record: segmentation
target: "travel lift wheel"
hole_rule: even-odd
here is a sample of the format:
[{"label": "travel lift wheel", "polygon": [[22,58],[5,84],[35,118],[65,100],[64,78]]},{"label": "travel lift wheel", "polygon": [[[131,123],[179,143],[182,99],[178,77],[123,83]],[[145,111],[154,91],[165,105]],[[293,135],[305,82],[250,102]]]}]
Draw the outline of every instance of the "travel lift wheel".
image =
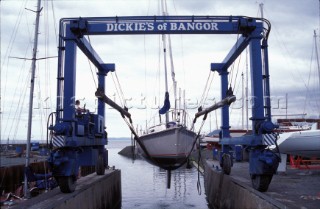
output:
[{"label": "travel lift wheel", "polygon": [[75,191],[76,185],[76,177],[74,176],[62,176],[64,177],[59,177],[58,182],[60,189],[62,193],[71,193]]},{"label": "travel lift wheel", "polygon": [[269,185],[271,182],[273,175],[251,175],[251,177],[253,188],[261,192],[266,192],[268,189]]},{"label": "travel lift wheel", "polygon": [[229,175],[231,172],[231,168],[232,164],[231,159],[232,161],[230,154],[223,154],[222,158],[222,162],[221,166],[224,174],[225,174]]},{"label": "travel lift wheel", "polygon": [[96,174],[99,175],[104,175],[105,173],[105,167],[104,158],[102,154],[99,154],[98,159],[97,157],[96,168]]}]

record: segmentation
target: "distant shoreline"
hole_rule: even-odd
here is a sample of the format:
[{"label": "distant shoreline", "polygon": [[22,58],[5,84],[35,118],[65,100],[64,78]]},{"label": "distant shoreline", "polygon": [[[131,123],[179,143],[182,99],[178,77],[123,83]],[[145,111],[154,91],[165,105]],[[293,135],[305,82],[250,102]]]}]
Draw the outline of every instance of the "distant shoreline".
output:
[{"label": "distant shoreline", "polygon": [[[9,140],[9,145],[22,144],[26,144],[27,142],[27,140]],[[108,138],[108,140],[129,140],[132,138],[128,137],[112,137]],[[39,142],[41,144],[45,144],[48,142],[45,140],[31,140],[31,142]],[[0,139],[0,144],[2,145],[6,145],[8,141],[6,138],[6,140],[2,139],[1,141]]]}]

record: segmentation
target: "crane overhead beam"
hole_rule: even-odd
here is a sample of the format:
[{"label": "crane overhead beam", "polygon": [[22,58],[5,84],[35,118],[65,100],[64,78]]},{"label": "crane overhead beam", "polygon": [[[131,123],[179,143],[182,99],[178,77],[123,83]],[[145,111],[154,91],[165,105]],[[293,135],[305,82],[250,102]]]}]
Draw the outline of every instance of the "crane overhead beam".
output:
[{"label": "crane overhead beam", "polygon": [[76,39],[77,46],[81,49],[81,50],[88,58],[97,68],[100,73],[104,73],[107,74],[110,70],[111,72],[115,71],[115,67],[108,64],[104,63],[98,54],[94,49],[87,39],[84,37]]},{"label": "crane overhead beam", "polygon": [[256,22],[262,19],[242,16],[141,16],[137,17],[127,16],[125,17],[111,17],[89,18],[67,18],[61,20],[61,25],[69,25],[72,32],[80,37],[84,35],[126,35],[141,34],[145,35],[150,34],[249,34],[257,28],[262,28],[262,22]]},{"label": "crane overhead beam", "polygon": [[241,36],[229,52],[225,58],[221,63],[212,63],[211,66],[211,70],[220,72],[221,71],[227,71],[230,66],[237,58],[243,51],[248,45],[250,41],[251,37]]}]

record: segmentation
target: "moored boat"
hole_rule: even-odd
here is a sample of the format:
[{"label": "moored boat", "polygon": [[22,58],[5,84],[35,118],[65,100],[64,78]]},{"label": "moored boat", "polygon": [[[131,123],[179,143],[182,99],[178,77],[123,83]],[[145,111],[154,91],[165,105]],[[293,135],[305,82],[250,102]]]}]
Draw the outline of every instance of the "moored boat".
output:
[{"label": "moored boat", "polygon": [[286,132],[279,134],[279,138],[277,142],[278,144],[279,150],[281,153],[300,156],[305,157],[313,157],[320,158],[320,130],[303,130],[305,131],[300,131]]}]

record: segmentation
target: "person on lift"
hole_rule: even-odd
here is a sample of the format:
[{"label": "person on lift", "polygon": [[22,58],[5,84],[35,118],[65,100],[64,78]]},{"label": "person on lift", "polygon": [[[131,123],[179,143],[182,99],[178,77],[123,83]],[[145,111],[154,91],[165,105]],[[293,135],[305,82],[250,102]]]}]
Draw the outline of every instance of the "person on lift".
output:
[{"label": "person on lift", "polygon": [[86,112],[85,106],[83,107],[84,108],[80,107],[80,101],[78,100],[76,100],[75,105],[75,107],[77,115],[80,115]]}]

